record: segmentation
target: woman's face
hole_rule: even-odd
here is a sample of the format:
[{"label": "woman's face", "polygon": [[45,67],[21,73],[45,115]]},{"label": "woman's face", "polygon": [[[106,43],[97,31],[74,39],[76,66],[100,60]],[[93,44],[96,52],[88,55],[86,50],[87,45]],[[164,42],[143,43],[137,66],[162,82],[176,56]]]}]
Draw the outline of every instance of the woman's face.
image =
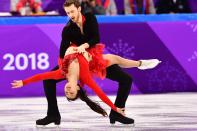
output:
[{"label": "woman's face", "polygon": [[67,98],[72,99],[76,98],[77,94],[77,93],[80,88],[78,85],[70,84],[69,82],[65,85],[65,89],[64,87],[65,94]]}]

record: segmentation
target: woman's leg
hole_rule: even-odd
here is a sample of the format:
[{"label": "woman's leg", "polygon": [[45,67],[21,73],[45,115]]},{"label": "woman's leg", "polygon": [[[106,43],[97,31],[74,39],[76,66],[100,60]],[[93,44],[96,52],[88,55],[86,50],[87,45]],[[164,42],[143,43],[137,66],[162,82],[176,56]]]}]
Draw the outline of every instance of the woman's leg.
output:
[{"label": "woman's leg", "polygon": [[109,61],[109,65],[107,66],[115,65],[113,64],[117,64],[121,67],[124,68],[139,67],[141,63],[142,62],[138,61],[126,59],[117,55],[109,54],[105,54],[103,55],[104,59],[105,59]]},{"label": "woman's leg", "polygon": [[138,61],[126,59],[117,55],[110,54],[107,54],[103,55],[104,59],[108,60],[109,62],[108,66],[115,64],[118,64],[120,67],[125,68],[137,67],[137,68],[142,70],[155,68],[160,62],[161,64],[161,61],[157,59],[153,59],[141,60]]}]

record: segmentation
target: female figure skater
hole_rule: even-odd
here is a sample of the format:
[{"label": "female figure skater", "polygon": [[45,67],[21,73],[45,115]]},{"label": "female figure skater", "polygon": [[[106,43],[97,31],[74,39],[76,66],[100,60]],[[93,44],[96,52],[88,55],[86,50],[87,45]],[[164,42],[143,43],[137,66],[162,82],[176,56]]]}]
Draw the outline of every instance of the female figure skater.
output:
[{"label": "female figure skater", "polygon": [[[54,79],[56,80],[65,78],[68,81],[64,88],[65,94],[68,100],[75,100],[79,97],[82,101],[85,101],[88,106],[93,110],[98,113],[103,114],[101,115],[106,116],[107,114],[100,106],[90,100],[86,95],[83,89],[82,89],[84,84],[85,84],[89,87],[99,96],[101,100],[107,104],[111,109],[123,115],[124,115],[124,112],[122,108],[119,108],[115,106],[105,94],[98,86],[93,79],[92,76],[97,76],[101,78],[105,78],[106,72],[106,68],[114,64],[118,64],[121,67],[126,68],[137,67],[140,69],[150,69],[156,67],[160,62],[160,61],[156,59],[136,61],[123,58],[119,56],[111,54],[101,54],[103,53],[104,45],[102,44],[98,44],[94,47],[90,49],[86,46],[86,43],[84,44],[78,47],[74,44],[71,44],[69,48],[68,48],[66,52],[63,61],[59,60],[59,64],[60,68],[58,70],[44,73],[33,76],[24,80],[14,80],[12,84],[13,88],[19,88],[32,82],[35,82],[41,80],[50,79]],[[83,49],[81,46],[86,47],[87,47],[86,50],[81,50]],[[78,82],[79,79],[79,84]]]}]

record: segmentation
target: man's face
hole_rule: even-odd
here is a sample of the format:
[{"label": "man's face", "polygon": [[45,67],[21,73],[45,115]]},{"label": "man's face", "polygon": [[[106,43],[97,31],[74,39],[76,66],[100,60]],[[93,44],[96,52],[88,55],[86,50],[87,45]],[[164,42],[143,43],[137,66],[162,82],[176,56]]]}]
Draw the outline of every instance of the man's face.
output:
[{"label": "man's face", "polygon": [[76,23],[77,21],[78,23],[81,11],[81,7],[77,8],[74,4],[71,5],[67,7],[64,7],[64,9],[67,15],[72,21]]}]

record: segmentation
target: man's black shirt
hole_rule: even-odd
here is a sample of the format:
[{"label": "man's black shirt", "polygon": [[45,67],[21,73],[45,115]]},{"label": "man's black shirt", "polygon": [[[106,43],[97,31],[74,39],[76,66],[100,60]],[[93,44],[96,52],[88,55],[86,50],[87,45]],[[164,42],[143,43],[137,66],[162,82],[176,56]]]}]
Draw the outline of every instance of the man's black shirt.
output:
[{"label": "man's black shirt", "polygon": [[65,53],[65,52],[71,43],[73,43],[77,45],[78,46],[83,45],[81,44],[88,43],[90,47],[90,48],[96,44],[100,42],[100,38],[99,34],[98,23],[96,18],[93,14],[89,13],[83,15],[85,19],[85,21],[83,23],[83,34],[82,34],[80,29],[77,25],[77,24],[70,20],[64,28],[62,32],[62,39],[60,49],[60,58],[63,58]]}]

